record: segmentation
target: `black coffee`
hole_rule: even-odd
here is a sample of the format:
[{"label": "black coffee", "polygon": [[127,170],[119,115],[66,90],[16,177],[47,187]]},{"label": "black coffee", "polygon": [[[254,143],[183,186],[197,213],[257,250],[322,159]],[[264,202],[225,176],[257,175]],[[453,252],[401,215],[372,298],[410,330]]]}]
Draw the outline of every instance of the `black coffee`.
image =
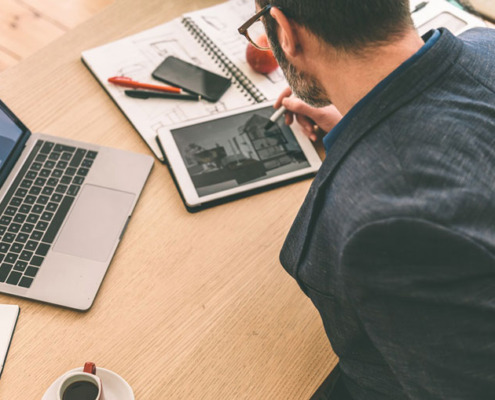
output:
[{"label": "black coffee", "polygon": [[66,388],[63,394],[62,400],[95,400],[98,395],[98,386],[91,382],[85,381],[79,381],[71,384]]}]

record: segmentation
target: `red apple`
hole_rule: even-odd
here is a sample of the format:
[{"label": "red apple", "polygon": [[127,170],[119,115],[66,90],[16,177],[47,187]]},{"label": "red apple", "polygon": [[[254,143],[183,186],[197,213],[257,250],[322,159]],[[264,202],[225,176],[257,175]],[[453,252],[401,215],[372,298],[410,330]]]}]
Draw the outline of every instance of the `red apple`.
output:
[{"label": "red apple", "polygon": [[[278,63],[271,50],[260,50],[255,47],[249,42],[246,51],[246,58],[248,63],[253,69],[255,71],[262,74],[268,74],[272,72],[278,68]],[[263,47],[269,47],[267,36],[263,33],[256,41],[257,44]]]}]

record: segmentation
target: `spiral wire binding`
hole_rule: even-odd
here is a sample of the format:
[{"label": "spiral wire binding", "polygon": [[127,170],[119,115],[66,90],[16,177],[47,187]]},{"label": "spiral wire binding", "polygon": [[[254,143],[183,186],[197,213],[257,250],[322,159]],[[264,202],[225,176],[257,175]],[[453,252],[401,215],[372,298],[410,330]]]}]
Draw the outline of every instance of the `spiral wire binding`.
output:
[{"label": "spiral wire binding", "polygon": [[234,78],[233,84],[237,87],[246,98],[257,103],[264,102],[268,100],[263,94],[252,82],[224,53],[206,34],[190,17],[183,17],[182,22],[186,28],[207,52],[208,54],[214,61],[230,79]]}]

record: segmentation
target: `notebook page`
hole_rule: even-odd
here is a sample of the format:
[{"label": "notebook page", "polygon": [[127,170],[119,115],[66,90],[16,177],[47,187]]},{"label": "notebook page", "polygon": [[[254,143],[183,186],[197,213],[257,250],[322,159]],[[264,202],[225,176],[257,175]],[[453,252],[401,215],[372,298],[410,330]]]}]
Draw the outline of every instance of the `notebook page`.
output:
[{"label": "notebook page", "polygon": [[254,72],[247,62],[245,54],[248,42],[243,36],[239,34],[237,29],[247,20],[255,14],[255,4],[254,0],[230,0],[222,4],[184,15],[190,17],[225,54],[252,82],[264,95],[268,100],[275,100],[279,95],[288,85],[280,68],[271,74],[265,75]]},{"label": "notebook page", "polygon": [[246,97],[233,84],[217,103],[211,103],[203,100],[199,102],[167,99],[136,99],[126,96],[124,92],[127,88],[110,84],[107,79],[114,76],[125,76],[141,82],[164,84],[153,79],[151,73],[166,57],[172,55],[221,75],[225,75],[220,68],[184,27],[179,19],[170,22],[111,43],[83,52],[81,57],[105,89],[118,105],[158,158],[163,161],[163,156],[156,142],[157,133],[160,129],[183,122],[242,107],[252,104],[252,100]]}]

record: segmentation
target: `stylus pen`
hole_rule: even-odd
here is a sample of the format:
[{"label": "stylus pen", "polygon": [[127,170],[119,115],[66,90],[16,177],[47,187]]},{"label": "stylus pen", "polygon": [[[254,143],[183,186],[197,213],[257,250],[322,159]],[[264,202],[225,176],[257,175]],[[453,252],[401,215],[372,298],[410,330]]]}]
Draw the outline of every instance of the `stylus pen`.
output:
[{"label": "stylus pen", "polygon": [[167,99],[184,100],[188,100],[197,101],[201,100],[201,95],[188,94],[166,93],[156,92],[137,90],[125,90],[125,94],[130,97],[135,98],[141,99],[158,98]]},{"label": "stylus pen", "polygon": [[270,118],[270,119],[265,126],[265,129],[270,129],[277,121],[287,110],[284,106],[281,106]]}]

